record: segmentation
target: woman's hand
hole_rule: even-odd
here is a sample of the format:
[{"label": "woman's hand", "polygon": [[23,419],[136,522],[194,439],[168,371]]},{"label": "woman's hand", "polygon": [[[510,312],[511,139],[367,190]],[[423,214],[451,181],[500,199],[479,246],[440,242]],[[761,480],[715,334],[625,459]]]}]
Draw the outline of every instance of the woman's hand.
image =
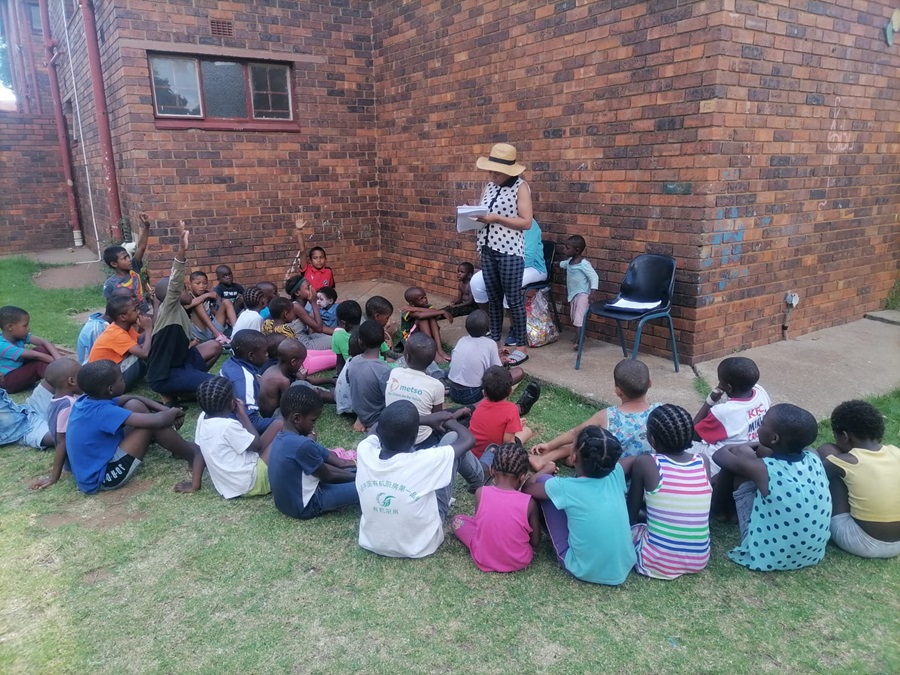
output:
[{"label": "woman's hand", "polygon": [[475,220],[482,223],[489,224],[498,223],[500,216],[497,214],[490,213],[483,216],[476,218]]}]

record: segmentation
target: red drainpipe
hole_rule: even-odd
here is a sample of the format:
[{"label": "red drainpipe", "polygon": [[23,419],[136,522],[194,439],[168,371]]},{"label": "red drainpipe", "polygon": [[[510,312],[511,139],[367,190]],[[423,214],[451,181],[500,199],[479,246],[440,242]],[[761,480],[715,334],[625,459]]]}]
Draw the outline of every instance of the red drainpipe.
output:
[{"label": "red drainpipe", "polygon": [[75,247],[80,247],[84,245],[82,230],[79,218],[75,194],[72,167],[67,138],[67,128],[63,112],[58,79],[55,62],[58,55],[55,51],[56,44],[51,35],[48,0],[39,0],[42,27],[52,103],[58,136],[62,166],[65,180],[70,224],[73,234]]},{"label": "red drainpipe", "polygon": [[115,240],[122,240],[121,222],[122,218],[109,117],[106,99],[93,0],[82,0],[81,5],[85,31],[85,44],[88,57],[101,151],[107,189],[107,201],[110,220],[110,235]]}]

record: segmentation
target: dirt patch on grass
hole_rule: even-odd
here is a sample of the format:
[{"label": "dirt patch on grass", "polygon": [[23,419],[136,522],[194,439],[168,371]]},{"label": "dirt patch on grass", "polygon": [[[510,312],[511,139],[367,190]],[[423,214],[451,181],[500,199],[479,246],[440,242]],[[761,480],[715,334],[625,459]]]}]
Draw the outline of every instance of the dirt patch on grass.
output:
[{"label": "dirt patch on grass", "polygon": [[109,529],[130,521],[138,521],[147,518],[148,514],[142,511],[126,511],[126,505],[130,498],[148,490],[151,486],[150,481],[142,480],[134,480],[122,488],[114,491],[100,493],[93,498],[103,503],[103,512],[88,516],[80,516],[69,513],[48,515],[42,519],[42,524],[47,527],[53,528],[76,524],[94,529]]},{"label": "dirt patch on grass", "polygon": [[33,275],[34,285],[44,289],[60,289],[79,288],[98,285],[104,283],[106,275],[99,263],[93,262],[86,264],[46,268]]},{"label": "dirt patch on grass", "polygon": [[83,583],[90,585],[95,585],[106,581],[112,578],[112,575],[107,571],[103,569],[97,569],[86,573],[83,577]]}]

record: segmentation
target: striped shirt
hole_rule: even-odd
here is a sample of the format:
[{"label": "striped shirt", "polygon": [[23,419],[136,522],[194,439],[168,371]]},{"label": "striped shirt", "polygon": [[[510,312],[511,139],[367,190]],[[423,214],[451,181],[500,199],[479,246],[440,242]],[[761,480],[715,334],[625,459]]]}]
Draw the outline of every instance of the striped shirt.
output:
[{"label": "striped shirt", "polygon": [[30,341],[31,336],[30,332],[24,340],[9,341],[0,334],[0,373],[5,375],[23,365],[24,361],[22,355]]},{"label": "striped shirt", "polygon": [[696,455],[686,464],[677,463],[664,455],[654,454],[660,481],[656,489],[645,492],[647,524],[635,530],[635,542],[637,553],[636,571],[647,576],[664,579],[675,579],[683,574],[699,572],[708,564],[710,553],[709,515],[712,490],[701,455]]}]

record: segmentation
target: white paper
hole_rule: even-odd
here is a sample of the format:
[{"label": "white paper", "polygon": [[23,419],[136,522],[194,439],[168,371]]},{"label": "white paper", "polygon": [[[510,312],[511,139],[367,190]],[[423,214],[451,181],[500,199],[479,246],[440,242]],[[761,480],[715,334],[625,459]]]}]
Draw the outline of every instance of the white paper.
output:
[{"label": "white paper", "polygon": [[638,302],[620,298],[612,303],[608,303],[607,307],[619,309],[636,310],[648,310],[653,309],[661,305],[661,301],[651,302]]},{"label": "white paper", "polygon": [[464,232],[483,229],[484,224],[474,219],[488,214],[488,208],[484,206],[472,206],[465,205],[457,207],[457,232],[461,233]]}]

